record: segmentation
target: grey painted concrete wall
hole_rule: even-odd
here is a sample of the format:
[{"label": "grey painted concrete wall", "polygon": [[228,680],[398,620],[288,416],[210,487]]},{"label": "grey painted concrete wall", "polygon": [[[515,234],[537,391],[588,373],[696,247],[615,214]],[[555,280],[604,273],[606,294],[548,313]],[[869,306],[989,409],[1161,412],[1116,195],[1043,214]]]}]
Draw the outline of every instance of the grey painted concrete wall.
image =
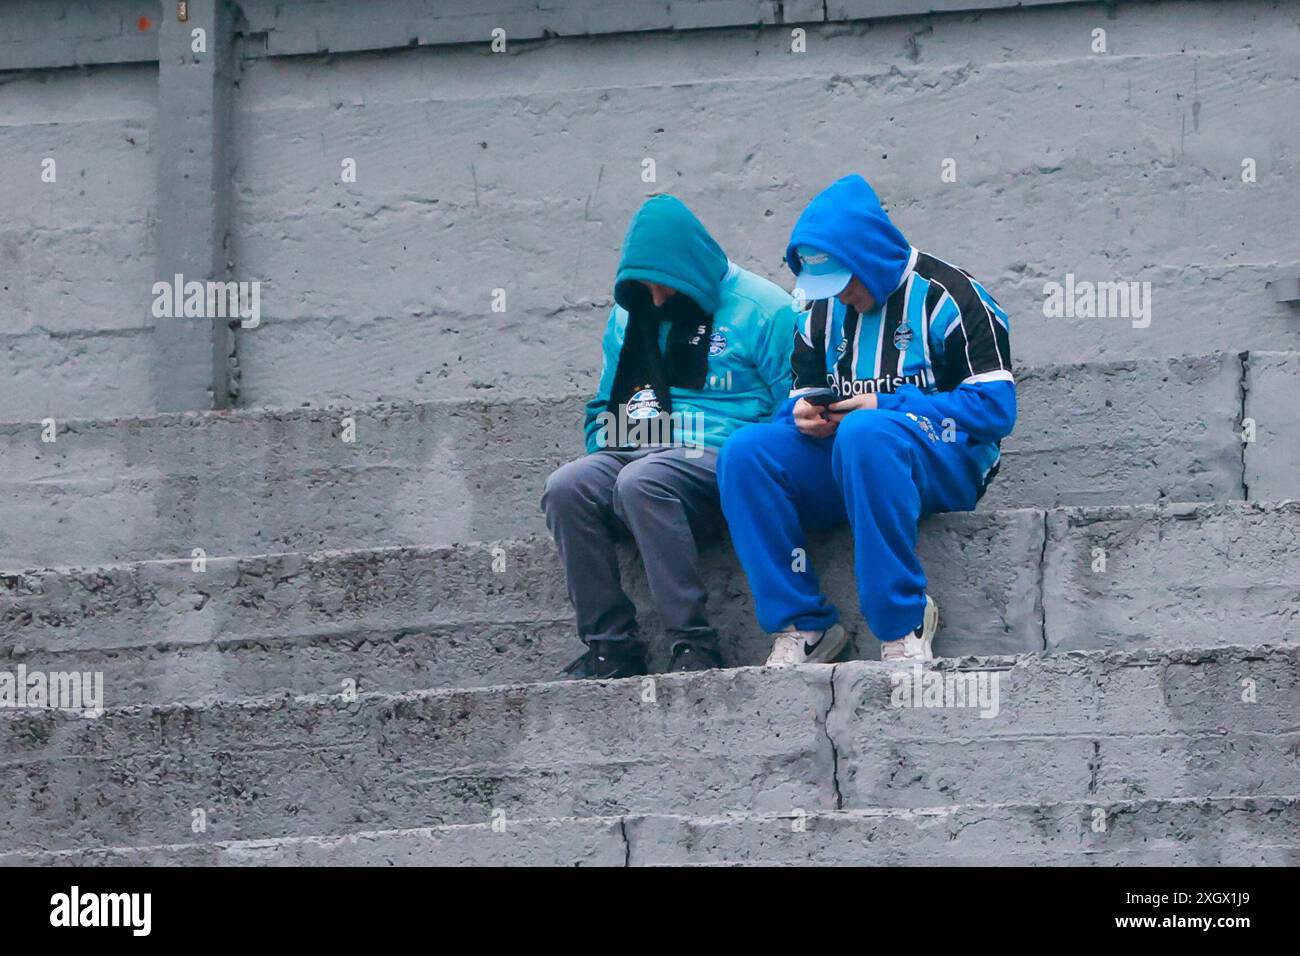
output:
[{"label": "grey painted concrete wall", "polygon": [[158,58],[157,29],[163,4],[156,0],[9,0],[0,0],[0,70],[43,69],[116,63],[156,62]]},{"label": "grey painted concrete wall", "polygon": [[[1250,3],[1121,6],[1114,20],[1096,6],[894,22],[814,33],[807,54],[792,54],[787,29],[585,38],[493,56],[484,45],[338,58],[246,61],[236,123],[244,153],[236,178],[236,259],[268,284],[269,318],[239,338],[247,402],[366,400],[486,393],[526,399],[562,386],[591,387],[619,244],[629,214],[651,192],[671,190],[692,204],[737,262],[789,285],[780,258],[793,219],[813,192],[848,169],[872,178],[910,239],[983,277],[1012,313],[1015,354],[1028,364],[1253,347],[1294,349],[1300,341],[1300,316],[1263,287],[1272,274],[1300,269],[1297,253],[1280,240],[1300,214],[1294,129],[1276,121],[1290,110],[1295,85],[1286,68],[1300,49],[1293,7]],[[1152,282],[1153,318],[1147,329],[1125,319],[1048,319],[1042,315],[1043,285],[1067,275]],[[1090,53],[1091,30],[1106,28],[1110,54]],[[357,159],[358,182],[338,181],[343,158]],[[1240,181],[1244,157],[1256,159],[1259,182]],[[506,290],[506,313],[488,311],[496,288]],[[941,182],[940,162],[956,161],[957,182]],[[645,158],[656,160],[656,183],[640,180]]]},{"label": "grey painted concrete wall", "polygon": [[[0,275],[0,418],[8,420],[146,410],[152,407],[150,337],[147,321],[155,264],[157,67],[149,64],[0,75]],[[53,159],[54,182],[42,182],[43,161]]]},{"label": "grey painted concrete wall", "polygon": [[[1290,111],[1300,33],[1293,6],[1281,2],[1053,4],[1010,10],[995,2],[770,3],[705,0],[658,6],[632,3],[480,6],[514,38],[499,55],[461,5],[389,0],[364,22],[354,8],[302,3],[246,3],[232,23],[241,70],[231,77],[232,151],[187,175],[180,162],[220,127],[222,29],[215,29],[207,61],[182,49],[190,27],[217,22],[211,0],[191,2],[191,23],[175,24],[172,4],[139,6],[157,18],[144,30],[120,1],[51,4],[52,19],[15,0],[1,4],[0,197],[14,214],[4,228],[0,309],[9,375],[0,376],[0,419],[139,412],[211,404],[278,405],[490,394],[521,399],[590,388],[618,243],[630,212],[651,192],[674,191],[693,205],[739,263],[788,285],[779,254],[799,207],[827,181],[852,168],[872,178],[911,239],[980,275],[1011,310],[1018,360],[1044,362],[1300,347],[1298,308],[1274,301],[1264,283],[1300,272],[1300,257],[1281,240],[1298,216],[1296,126],[1277,122]],[[236,332],[237,374],[215,327],[183,333],[181,353],[148,335],[149,282],[176,264],[264,284],[262,325]],[[1144,329],[1125,319],[1045,319],[1044,282],[1078,279],[1150,281],[1153,318]],[[39,160],[47,152],[64,162],[58,187],[39,183]],[[184,84],[179,59],[208,72],[205,83]],[[791,52],[793,22],[807,30],[807,52]],[[506,290],[506,312],[490,311],[493,289]],[[341,181],[343,160],[356,160],[357,182]],[[955,161],[956,182],[941,180],[942,160]],[[211,359],[201,381],[188,353]],[[1096,29],[1106,30],[1106,53],[1092,52]],[[641,180],[644,159],[656,161],[655,182]],[[1242,182],[1244,160],[1254,160],[1257,182]],[[37,68],[119,62],[75,71]],[[978,11],[922,15],[930,7]]]}]

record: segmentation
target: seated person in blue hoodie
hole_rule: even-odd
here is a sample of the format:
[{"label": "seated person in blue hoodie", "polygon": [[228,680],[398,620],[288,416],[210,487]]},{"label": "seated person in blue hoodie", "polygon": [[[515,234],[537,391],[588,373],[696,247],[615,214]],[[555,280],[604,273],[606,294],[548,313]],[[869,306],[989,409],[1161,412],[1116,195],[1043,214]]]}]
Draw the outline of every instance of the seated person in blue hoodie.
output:
[{"label": "seated person in blue hoodie", "polygon": [[767,420],[790,392],[790,346],[798,320],[790,297],[780,287],[733,264],[691,211],[677,199],[663,194],[647,201],[633,218],[626,233],[614,288],[615,303],[603,336],[604,365],[597,391],[585,410],[586,456],[558,468],[547,480],[541,504],[565,569],[579,636],[588,649],[564,671],[574,678],[614,678],[646,674],[645,644],[638,634],[636,610],[621,585],[615,541],[629,536],[640,550],[653,600],[672,643],[670,670],[689,671],[722,666],[716,631],[709,625],[696,541],[716,535],[722,526],[716,476],[717,451],[740,427]]},{"label": "seated person in blue hoodie", "polygon": [[[851,525],[860,608],[887,661],[929,661],[939,614],[916,553],[919,520],[932,513],[973,510],[999,467],[999,441],[1011,432],[1017,411],[1006,312],[967,272],[912,247],[891,221],[864,178],[854,175],[838,180],[812,200],[795,225],[785,257],[796,276],[795,302],[810,303],[794,341],[792,393],[773,422],[746,429],[725,447],[718,470],[722,501],[735,549],[748,577],[761,627],[775,636],[769,666],[831,661],[847,641],[835,607],[821,594],[817,577],[798,557],[806,553],[805,531]],[[838,398],[826,406],[808,401],[829,386]]]}]

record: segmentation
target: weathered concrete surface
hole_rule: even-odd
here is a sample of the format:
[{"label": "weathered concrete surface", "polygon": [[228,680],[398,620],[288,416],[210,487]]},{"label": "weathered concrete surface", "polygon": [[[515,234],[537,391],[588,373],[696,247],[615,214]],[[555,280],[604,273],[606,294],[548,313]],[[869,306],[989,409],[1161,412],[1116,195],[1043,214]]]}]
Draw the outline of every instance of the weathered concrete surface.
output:
[{"label": "weathered concrete surface", "polygon": [[[236,219],[220,247],[234,279],[264,282],[264,324],[237,335],[244,403],[280,406],[490,394],[515,399],[592,386],[616,253],[628,216],[650,192],[676,191],[696,209],[737,262],[789,285],[778,255],[798,211],[816,190],[854,164],[876,184],[909,237],[982,277],[1013,315],[1016,360],[1029,363],[1300,346],[1293,308],[1274,302],[1264,284],[1300,267],[1276,242],[1298,218],[1296,131],[1275,120],[1291,108],[1291,72],[1300,43],[1287,6],[1271,2],[1047,5],[966,16],[899,16],[934,4],[700,1],[666,5],[583,3],[456,13],[443,6],[393,0],[407,15],[355,27],[329,4],[251,4],[232,140]],[[9,218],[2,255],[23,287],[0,281],[0,306],[24,326],[74,325],[68,334],[23,330],[9,343],[1,400],[14,416],[142,413],[154,406],[140,359],[157,347],[143,327],[159,257],[157,195],[173,169],[157,169],[159,5],[5,3],[0,56],[7,96],[0,110],[0,202]],[[1045,319],[1043,286],[1071,274],[1083,281],[1148,281],[1152,288],[1152,318]],[[487,51],[486,22],[521,20],[515,40],[554,22],[562,32],[673,30],[512,44],[506,56]],[[352,46],[476,41],[341,57],[273,55],[329,48],[333,36]],[[806,148],[835,129],[872,127],[870,152]],[[896,20],[813,26],[805,53],[792,53],[790,21],[879,16],[886,8]],[[37,178],[45,154],[64,163],[57,191]],[[357,182],[341,182],[342,160],[357,160]],[[506,290],[507,312],[490,312],[493,289]],[[1107,53],[1091,52],[1096,27],[1107,29]],[[15,69],[106,62],[82,71]],[[204,176],[222,183],[220,152]],[[654,182],[641,180],[644,159],[656,161]],[[956,182],[941,177],[944,161],[956,163]],[[1242,181],[1244,162],[1255,164],[1255,182]],[[212,218],[194,215],[195,234]]]},{"label": "weathered concrete surface", "polygon": [[[495,27],[505,31],[511,43],[540,38],[653,30],[679,31],[722,27],[799,23],[816,27],[820,22],[927,14],[933,11],[969,11],[1075,2],[1071,0],[839,0],[831,5],[817,0],[675,0],[672,4],[648,5],[640,0],[576,0],[555,4],[478,1],[469,9],[439,0],[371,0],[363,7],[338,3],[325,14],[317,0],[244,0],[239,5],[245,26],[245,54],[278,56],[462,43],[485,44]],[[95,0],[91,3],[65,0],[5,0],[0,5],[0,71],[158,60],[158,0]],[[190,0],[190,22],[196,20],[195,9],[209,6],[213,0]]]},{"label": "weathered concrete surface", "polygon": [[[0,204],[5,213],[0,228],[0,416],[8,420],[85,415],[139,414],[153,409],[147,320],[154,277],[157,69],[153,64],[5,76],[0,79]],[[45,160],[53,160],[54,182],[44,182]],[[32,22],[18,31],[37,27],[43,18],[32,12]]]},{"label": "weathered concrete surface", "polygon": [[[238,150],[230,129],[235,71],[233,45],[234,6],[224,0],[197,0],[188,4],[185,22],[171,15],[161,18],[158,31],[158,126],[167,132],[160,140],[159,161],[162,171],[157,187],[158,229],[157,276],[173,283],[225,281],[232,263],[229,251],[232,163]],[[152,318],[152,342],[155,352],[156,409],[171,411],[230,407],[239,388],[231,369],[233,340],[229,315],[170,315]],[[193,36],[200,31],[205,38],[204,50],[194,51]]]},{"label": "weathered concrete surface", "polygon": [[59,851],[0,853],[0,866],[179,866],[476,866],[625,866],[627,853],[623,817],[505,820],[505,830],[494,830],[491,823],[359,832],[342,835],[139,847],[91,848]]},{"label": "weathered concrete surface", "polygon": [[[157,27],[161,5],[157,0],[95,0],[89,3],[72,0],[5,0],[0,5],[0,70],[52,68],[108,63],[156,61],[158,56]],[[141,14],[148,18],[148,24],[140,22]]]},{"label": "weathered concrete surface", "polygon": [[[1240,356],[1230,352],[1207,356],[1165,361],[1139,361],[1021,369],[1017,375],[1018,416],[1015,430],[1004,444],[1004,464],[986,496],[986,503],[1000,507],[1105,504],[1236,499],[1244,497],[1240,421],[1242,369]],[[1300,494],[1300,472],[1272,472],[1273,461],[1262,463],[1279,487],[1290,484]],[[1300,444],[1299,420],[1289,430],[1292,441]]]},{"label": "weathered concrete surface", "polygon": [[820,666],[782,674],[747,669],[654,679],[519,686],[470,691],[274,699],[193,707],[124,709],[93,720],[53,713],[0,714],[0,763],[15,786],[0,810],[0,850],[69,848],[81,845],[138,845],[192,840],[191,810],[204,808],[211,841],[490,821],[494,809],[511,817],[602,816],[672,807],[683,812],[712,812],[719,807],[773,811],[792,806],[832,810],[832,751],[821,721],[830,704],[830,667]]},{"label": "weathered concrete surface", "polygon": [[[390,549],[210,560],[201,574],[188,561],[139,563],[90,569],[0,575],[0,656],[44,670],[102,671],[111,705],[292,693],[332,693],[350,679],[362,691],[395,691],[549,680],[579,651],[562,571],[549,538],[538,537],[436,549]],[[937,516],[926,523],[920,550],[945,619],[935,646],[944,654],[1013,653],[1043,649],[1039,562],[1043,546],[1043,514],[1032,510]],[[706,549],[705,572],[713,616],[728,661],[736,666],[762,664],[770,650],[770,639],[757,626],[748,585],[728,543]],[[859,615],[850,535],[844,531],[815,540],[810,553],[828,596],[840,607],[852,639],[847,655],[878,658],[879,649]],[[668,651],[639,560],[629,547],[623,551],[624,581],[640,609],[655,668],[666,668]]]},{"label": "weathered concrete surface", "polygon": [[[62,851],[0,853],[0,866],[246,865],[295,866],[491,865],[498,866],[811,865],[1296,865],[1300,860],[1300,800],[1294,797],[1236,797],[1232,798],[973,806],[820,812],[689,817],[660,814],[619,817],[505,821],[504,831],[485,824],[362,832],[339,836],[142,847],[87,848]],[[1106,828],[1095,826],[1099,812]]]},{"label": "weathered concrete surface", "polygon": [[661,30],[681,31],[708,28],[800,23],[813,28],[826,21],[919,15],[939,11],[986,11],[1008,6],[1034,6],[1072,0],[839,0],[828,4],[822,0],[675,0],[671,3],[648,4],[640,0],[570,0],[564,3],[478,2],[467,7],[430,0],[373,0],[363,9],[345,5],[326,21],[316,16],[312,0],[245,0],[242,7],[251,32],[261,38],[261,45],[250,42],[250,54],[276,56],[457,43],[486,44],[494,29],[504,30],[511,42],[533,39]]},{"label": "weathered concrete surface", "polygon": [[[1015,359],[1030,364],[1263,348],[1300,349],[1300,323],[1264,287],[1300,263],[1276,242],[1300,216],[1296,132],[1276,123],[1292,106],[1291,68],[1300,45],[1292,16],[1275,3],[1121,5],[1111,18],[1092,5],[811,31],[807,54],[791,54],[789,28],[575,39],[493,56],[483,46],[352,57],[246,60],[236,123],[241,144],[235,243],[241,268],[268,282],[263,325],[238,335],[246,399],[251,404],[441,397],[487,391],[514,399],[593,386],[619,243],[631,212],[652,192],[674,191],[695,209],[736,262],[790,286],[779,256],[798,212],[818,189],[853,168],[873,181],[909,239],[980,276],[1010,313]],[[1044,286],[1069,274],[1083,281],[1150,281],[1152,320],[1044,318]],[[873,149],[836,149],[836,130],[870,126]],[[343,158],[357,159],[357,183],[338,181]],[[1089,52],[1096,27],[1108,30],[1108,54]],[[489,311],[494,288],[506,290],[506,312]],[[1243,159],[1256,161],[1257,182],[1242,182]],[[956,161],[957,182],[941,180],[942,160]],[[645,158],[656,161],[656,182],[640,179]]]},{"label": "weathered concrete surface", "polygon": [[[1250,497],[1257,500],[1277,500],[1285,498],[1300,498],[1300,490],[1296,486],[1300,470],[1300,354],[1285,352],[1251,352],[1247,358],[1244,416],[1255,423],[1254,441],[1245,444],[1245,485]],[[1296,309],[1296,321],[1300,324],[1300,309]]]},{"label": "weathered concrete surface", "polygon": [[[885,664],[843,663],[835,668],[835,703],[827,718],[827,732],[836,744],[836,782],[843,808],[939,806],[966,803],[1047,803],[1068,799],[1122,800],[1158,797],[1207,797],[1300,793],[1300,670],[1300,646],[1282,648],[1177,650],[1162,652],[1073,653],[1017,658],[937,661],[931,670],[941,676],[983,672],[998,675],[997,695],[979,699],[982,707],[914,706],[917,697],[895,681]],[[1244,701],[1246,680],[1252,683],[1253,702]]]},{"label": "weathered concrete surface", "polygon": [[[86,420],[62,423],[55,443],[42,443],[39,422],[0,426],[8,471],[0,500],[0,568],[96,564],[106,561],[188,556],[201,547],[209,556],[395,544],[437,544],[518,534],[520,516],[540,527],[540,496],[545,473],[577,452],[581,407],[572,401],[540,401],[508,409],[482,402],[337,409],[166,415],[111,421]],[[345,418],[355,425],[355,443],[344,442]]]},{"label": "weathered concrete surface", "polygon": [[[563,578],[549,538],[540,536],[433,549],[383,549],[211,559],[199,574],[187,560],[0,574],[0,656],[44,670],[103,671],[111,705],[338,691],[347,680],[363,691],[399,691],[549,680],[579,650]],[[1233,503],[1116,508],[1000,511],[938,516],[924,523],[920,552],[942,614],[935,652],[947,657],[1077,649],[1282,644],[1300,641],[1299,503]],[[750,591],[727,542],[705,549],[706,583],[728,661],[735,666],[762,664],[770,646],[754,620]],[[876,659],[879,650],[858,613],[850,536],[844,531],[813,540],[812,559],[828,595],[840,608],[852,638],[846,657]],[[635,552],[622,550],[624,582],[640,609],[654,669],[666,667],[667,647]]]},{"label": "weathered concrete surface", "polygon": [[1069,509],[1048,512],[1043,584],[1046,644],[1051,651],[1144,643],[1166,647],[1196,647],[1232,642],[1269,643],[1300,641],[1300,501],[1277,504],[1179,505],[1164,507]]},{"label": "weathered concrete surface", "polygon": [[[0,851],[191,842],[191,810],[204,808],[211,842],[489,821],[495,809],[512,818],[656,813],[789,812],[988,803],[1285,795],[1300,792],[1300,647],[1137,654],[1083,654],[938,662],[933,673],[975,668],[1001,674],[1000,714],[984,720],[974,710],[895,708],[887,666],[867,661],[779,670],[753,668],[621,681],[567,683],[411,694],[289,698],[180,707],[114,709],[95,721],[48,712],[0,714],[0,754],[14,790],[0,810]],[[1255,681],[1255,703],[1242,702],[1241,680]]]},{"label": "weathered concrete surface", "polygon": [[[704,819],[664,816],[629,818],[627,826],[631,865],[861,865],[884,866],[968,865],[981,866],[1016,865],[1186,865],[1191,866],[1294,865],[1300,858],[1300,801],[1293,797],[1204,799],[959,806],[910,810],[883,809],[807,814],[796,831],[794,815],[773,816],[742,815]],[[1096,811],[1102,811],[1107,829],[1097,833],[1093,827]]]},{"label": "weathered concrete surface", "polygon": [[[545,529],[538,501],[547,473],[578,454],[583,399],[575,395],[522,402],[469,400],[317,409],[259,410],[60,422],[56,442],[44,443],[40,422],[0,423],[0,454],[7,463],[0,496],[0,569],[182,557],[201,547],[209,556],[396,545],[431,545],[514,537]],[[1242,498],[1241,361],[1234,353],[1211,356],[1022,370],[1018,429],[1005,443],[1006,461],[981,508]],[[1255,469],[1272,488],[1300,490],[1300,476],[1284,462],[1260,458]],[[1287,440],[1289,424],[1275,417],[1275,443]],[[355,442],[345,442],[345,420],[355,426]]]}]

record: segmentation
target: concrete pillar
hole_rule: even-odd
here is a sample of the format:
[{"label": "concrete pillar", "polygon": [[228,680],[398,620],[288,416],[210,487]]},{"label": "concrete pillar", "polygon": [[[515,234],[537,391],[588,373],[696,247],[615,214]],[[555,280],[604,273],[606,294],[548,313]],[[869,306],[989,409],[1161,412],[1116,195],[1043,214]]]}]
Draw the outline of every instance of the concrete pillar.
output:
[{"label": "concrete pillar", "polygon": [[[233,15],[226,0],[164,0],[159,35],[159,85],[157,133],[160,142],[158,180],[158,280],[172,282],[179,273],[186,282],[225,279],[231,267],[227,250],[230,202],[230,127],[233,69]],[[152,317],[155,348],[155,383],[157,407],[160,411],[226,408],[233,402],[230,368],[233,337],[228,318]],[[199,53],[197,31],[207,50]]]}]

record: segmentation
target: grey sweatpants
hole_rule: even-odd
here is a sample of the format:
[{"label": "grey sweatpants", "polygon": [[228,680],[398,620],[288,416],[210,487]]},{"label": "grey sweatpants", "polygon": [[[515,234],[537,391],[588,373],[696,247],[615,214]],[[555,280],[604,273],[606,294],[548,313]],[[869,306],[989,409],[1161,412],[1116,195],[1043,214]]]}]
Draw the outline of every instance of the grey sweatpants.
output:
[{"label": "grey sweatpants", "polygon": [[705,642],[716,641],[716,632],[709,626],[706,613],[706,593],[701,578],[696,541],[718,536],[723,524],[716,481],[716,450],[677,447],[628,451],[600,451],[561,466],[548,477],[541,503],[567,575],[568,592],[576,612],[579,636],[584,640],[624,641],[639,647],[643,645],[637,634],[636,609],[622,587],[615,546],[616,540],[630,536],[635,541],[645,565],[651,596],[671,638]]}]

